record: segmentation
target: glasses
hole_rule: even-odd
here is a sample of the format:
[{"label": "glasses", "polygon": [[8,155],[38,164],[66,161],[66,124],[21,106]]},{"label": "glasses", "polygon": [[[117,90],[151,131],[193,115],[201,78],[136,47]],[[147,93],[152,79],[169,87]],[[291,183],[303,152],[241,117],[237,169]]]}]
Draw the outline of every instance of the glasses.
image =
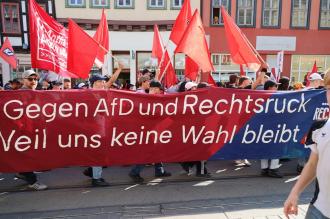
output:
[{"label": "glasses", "polygon": [[35,78],[24,78],[31,82],[33,81],[37,81],[39,79]]}]

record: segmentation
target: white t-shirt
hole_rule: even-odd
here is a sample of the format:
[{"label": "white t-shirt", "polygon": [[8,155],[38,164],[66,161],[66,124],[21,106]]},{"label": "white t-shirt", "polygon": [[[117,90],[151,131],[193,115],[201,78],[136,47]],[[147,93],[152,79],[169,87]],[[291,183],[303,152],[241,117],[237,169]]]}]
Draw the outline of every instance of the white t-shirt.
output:
[{"label": "white t-shirt", "polygon": [[312,141],[307,145],[313,152],[318,154],[318,159],[316,176],[318,181],[319,187],[319,192],[317,195],[316,200],[313,205],[326,217],[330,218],[330,160],[330,119],[321,128],[317,129],[312,132]]}]

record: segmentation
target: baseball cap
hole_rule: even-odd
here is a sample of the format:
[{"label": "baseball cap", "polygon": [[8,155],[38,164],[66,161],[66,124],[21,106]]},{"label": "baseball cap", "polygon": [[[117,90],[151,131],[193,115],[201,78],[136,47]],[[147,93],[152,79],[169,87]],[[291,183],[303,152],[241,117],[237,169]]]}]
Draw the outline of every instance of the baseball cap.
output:
[{"label": "baseball cap", "polygon": [[22,75],[23,78],[27,78],[33,75],[39,76],[38,73],[37,74],[34,70],[30,69],[25,71],[24,71]]},{"label": "baseball cap", "polygon": [[87,86],[86,84],[82,82],[83,83],[79,83],[77,87],[80,89],[84,87],[88,87]]},{"label": "baseball cap", "polygon": [[162,84],[158,81],[153,80],[153,81],[150,82],[150,88],[155,87],[157,87],[161,89],[162,91],[163,89]]},{"label": "baseball cap", "polygon": [[310,82],[311,81],[318,80],[323,80],[323,79],[319,73],[312,73],[309,77]]},{"label": "baseball cap", "polygon": [[55,81],[51,82],[53,86],[61,86],[63,83],[60,81]]},{"label": "baseball cap", "polygon": [[107,77],[97,74],[95,75],[92,76],[92,78],[91,76],[89,80],[92,85],[95,81],[101,80],[101,81],[105,80],[103,81],[107,80]]},{"label": "baseball cap", "polygon": [[268,90],[271,86],[272,87],[279,85],[281,83],[278,83],[272,80],[267,80],[264,85],[264,90]]},{"label": "baseball cap", "polygon": [[185,89],[187,90],[191,90],[194,86],[195,87],[197,88],[197,84],[193,82],[187,82],[185,85]]}]

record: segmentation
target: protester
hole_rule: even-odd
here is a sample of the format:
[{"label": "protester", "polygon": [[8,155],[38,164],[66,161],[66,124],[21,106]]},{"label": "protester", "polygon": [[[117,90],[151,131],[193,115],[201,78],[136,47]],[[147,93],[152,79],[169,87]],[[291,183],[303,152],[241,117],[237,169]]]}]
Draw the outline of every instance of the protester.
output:
[{"label": "protester", "polygon": [[306,89],[315,89],[319,88],[322,84],[323,79],[319,73],[312,73],[309,77],[310,84],[307,88],[306,86]]},{"label": "protester", "polygon": [[[133,167],[130,172],[129,175],[134,182],[137,183],[141,183],[144,181],[144,177],[143,179],[140,174],[144,167],[145,166],[140,164]],[[148,83],[149,94],[162,94],[164,91],[164,89],[160,82],[156,81],[150,81],[152,82]],[[164,167],[162,163],[155,163],[154,165],[155,173],[155,177],[167,177],[171,176],[171,173],[166,171],[165,171]],[[140,91],[136,91],[139,93],[143,93],[143,89],[140,89]],[[147,78],[146,79],[150,77],[148,76],[142,76],[140,79],[143,77]],[[144,82],[142,83],[145,83],[145,81],[143,80]]]},{"label": "protester", "polygon": [[50,86],[50,84],[47,80],[43,80],[42,83],[41,91],[42,90],[48,90]]},{"label": "protester", "polygon": [[289,90],[290,84],[290,79],[287,77],[284,76],[279,79],[279,83],[278,90],[281,91],[285,91]]},{"label": "protester", "polygon": [[297,82],[293,84],[293,90],[301,90],[305,88],[305,87],[302,82]]},{"label": "protester", "polygon": [[[16,173],[16,177],[25,181],[28,183],[28,188],[36,190],[44,190],[48,188],[47,185],[41,183],[37,181],[37,177],[35,173],[33,172],[22,172],[17,174]],[[23,85],[21,88],[21,90],[34,90],[36,89],[39,75],[34,71],[32,70],[27,70],[22,74],[23,80]]]},{"label": "protester", "polygon": [[[261,162],[261,175],[264,176],[272,177],[277,178],[282,178],[283,176],[279,171],[279,159],[262,159]],[[265,82],[264,86],[264,90],[272,91],[276,91],[278,88],[279,83],[277,83],[271,80],[269,80]]]},{"label": "protester", "polygon": [[62,90],[62,87],[63,83],[62,82],[58,80],[59,81],[54,81],[50,84],[52,84],[51,89],[52,90]]},{"label": "protester", "polygon": [[229,81],[226,85],[225,87],[228,88],[237,88],[238,83],[239,79],[239,76],[235,74],[229,76]]},{"label": "protester", "polygon": [[[92,178],[92,186],[97,187],[102,187],[111,185],[102,178],[102,174],[103,168],[100,166],[92,166],[94,167],[89,167],[83,171],[83,174],[87,176]],[[90,77],[90,81],[91,89],[97,90],[101,90],[105,89],[105,82],[107,79],[107,78],[99,74],[97,74]]]},{"label": "protester", "polygon": [[148,75],[145,75],[141,76],[138,80],[138,88],[136,92],[139,93],[147,93],[149,92],[150,82],[150,77]]},{"label": "protester", "polygon": [[[328,162],[330,155],[329,145],[330,127],[330,120],[325,121],[319,121],[313,124],[307,136],[306,146],[311,149],[311,153],[309,159],[304,168],[297,182],[292,189],[287,199],[284,204],[284,213],[288,219],[291,214],[298,215],[298,204],[299,196],[308,185],[316,178],[318,182],[317,191],[316,189],[315,195],[309,207],[305,218],[312,218],[325,219],[330,218],[330,180],[330,167]],[[328,104],[330,104],[330,71],[326,73],[324,80],[327,91],[327,96]]]},{"label": "protester", "polygon": [[6,89],[4,90],[16,90],[20,89],[22,85],[20,81],[16,78],[12,80],[7,83],[4,88]]},{"label": "protester", "polygon": [[185,85],[185,91],[190,91],[198,89],[197,88],[197,84],[193,82],[187,82]]},{"label": "protester", "polygon": [[71,80],[68,78],[64,78],[63,81],[63,89],[66,90],[71,89]]}]

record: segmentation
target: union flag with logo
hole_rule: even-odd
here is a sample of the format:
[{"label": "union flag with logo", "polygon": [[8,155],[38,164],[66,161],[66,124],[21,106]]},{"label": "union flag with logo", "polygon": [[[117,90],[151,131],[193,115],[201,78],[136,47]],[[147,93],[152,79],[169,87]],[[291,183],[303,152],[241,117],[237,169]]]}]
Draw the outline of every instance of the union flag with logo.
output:
[{"label": "union flag with logo", "polygon": [[17,67],[17,59],[11,44],[8,38],[6,37],[5,41],[0,50],[0,56],[1,58],[12,66],[12,68],[16,69]]}]

